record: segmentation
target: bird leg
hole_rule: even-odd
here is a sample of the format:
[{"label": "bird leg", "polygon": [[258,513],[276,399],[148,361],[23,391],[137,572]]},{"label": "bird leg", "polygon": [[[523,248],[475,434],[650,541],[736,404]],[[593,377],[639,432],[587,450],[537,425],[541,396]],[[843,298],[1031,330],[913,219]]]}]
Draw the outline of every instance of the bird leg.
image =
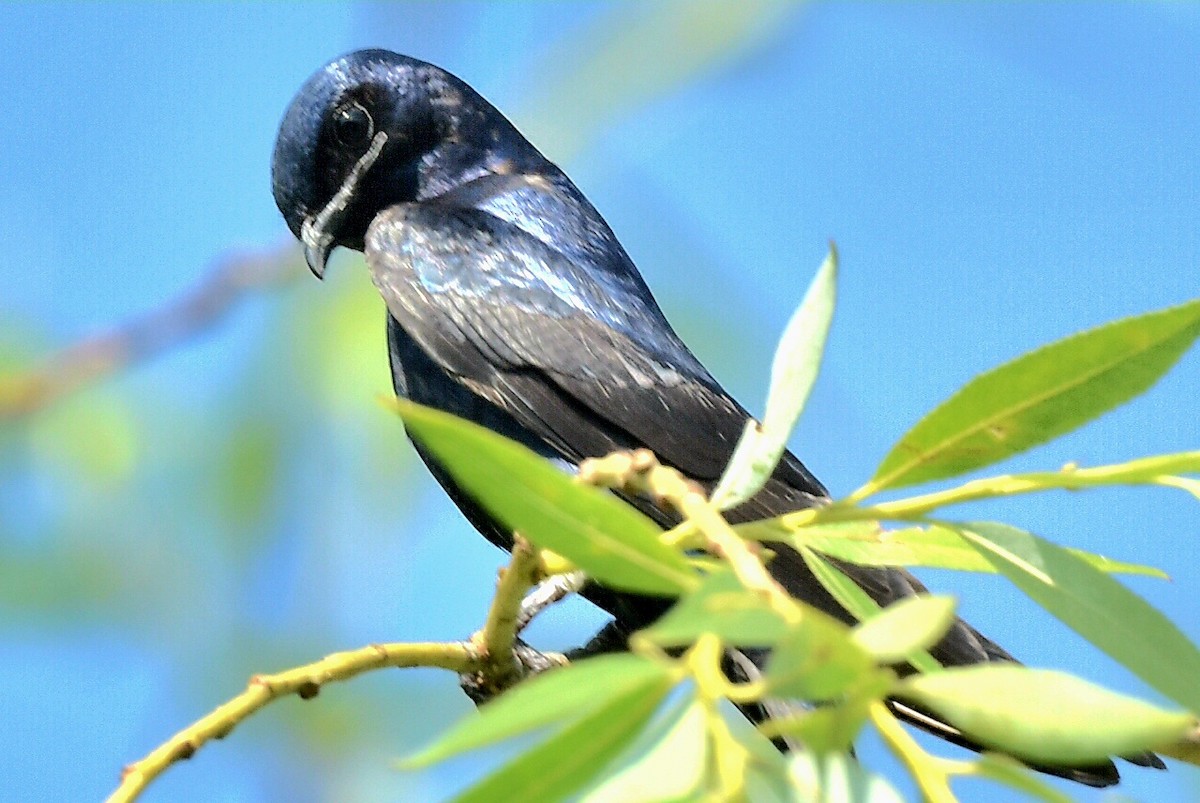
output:
[{"label": "bird leg", "polygon": [[531,623],[533,619],[549,606],[580,590],[586,581],[586,575],[581,571],[575,571],[567,574],[557,575],[541,582],[522,599],[516,622],[516,632],[520,633]]}]

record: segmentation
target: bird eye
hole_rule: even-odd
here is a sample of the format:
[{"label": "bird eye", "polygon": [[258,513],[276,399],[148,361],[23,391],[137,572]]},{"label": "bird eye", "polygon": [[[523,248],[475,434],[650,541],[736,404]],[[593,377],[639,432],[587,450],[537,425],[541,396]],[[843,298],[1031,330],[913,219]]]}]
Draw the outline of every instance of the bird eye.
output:
[{"label": "bird eye", "polygon": [[332,121],[334,138],[341,144],[345,146],[360,146],[369,142],[374,135],[374,122],[369,112],[357,101],[336,110]]}]

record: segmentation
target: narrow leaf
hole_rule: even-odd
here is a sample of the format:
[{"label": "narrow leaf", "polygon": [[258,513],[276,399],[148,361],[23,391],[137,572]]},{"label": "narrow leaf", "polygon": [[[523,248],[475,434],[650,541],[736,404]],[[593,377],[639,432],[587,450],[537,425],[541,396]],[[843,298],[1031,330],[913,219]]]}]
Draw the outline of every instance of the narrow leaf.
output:
[{"label": "narrow leaf", "polygon": [[582,799],[588,803],[623,803],[634,800],[688,800],[693,798],[703,782],[707,769],[708,748],[707,729],[707,711],[693,692],[676,702],[666,715],[656,719],[624,753],[628,761],[606,777],[597,780],[592,787],[582,792]]},{"label": "narrow leaf", "polygon": [[[866,622],[881,614],[882,607],[845,574],[818,553],[808,548],[801,548],[801,553],[806,563],[818,580],[843,607],[860,622]],[[909,663],[922,672],[937,672],[942,666],[925,650],[918,650],[908,657]]]},{"label": "narrow leaf", "polygon": [[[841,752],[849,751],[867,719],[869,706],[874,697],[856,694],[846,701],[818,706],[783,719],[773,718],[769,724],[772,735],[792,736],[802,744],[806,750],[816,753]],[[881,682],[880,686],[888,686]]]},{"label": "narrow leaf", "polygon": [[1033,600],[1171,700],[1193,711],[1200,711],[1200,652],[1169,619],[1119,582],[1065,550],[1030,533],[1000,523],[976,522],[951,525],[1004,575]]},{"label": "narrow leaf", "polygon": [[920,595],[895,602],[883,609],[881,613],[855,627],[851,634],[854,641],[880,663],[889,664],[901,662],[917,651],[929,649],[944,636],[955,620],[955,599],[944,596]]},{"label": "narrow leaf", "polygon": [[1113,322],[1050,344],[976,377],[911,429],[884,459],[866,489],[871,492],[948,477],[983,467],[1069,432],[1147,390],[1178,360],[1200,333],[1200,298],[1181,305]]},{"label": "narrow leaf", "polygon": [[832,699],[859,682],[862,677],[875,668],[870,656],[851,639],[849,630],[843,623],[815,609],[806,609],[803,617],[778,644],[773,651],[763,677],[770,695],[794,697],[810,701],[820,701]]},{"label": "narrow leaf", "polygon": [[1154,750],[1160,754],[1200,767],[1200,724],[1187,733],[1180,739],[1171,743],[1156,745]]},{"label": "narrow leaf", "polygon": [[722,719],[734,739],[716,739],[710,762],[715,771],[710,774],[709,799],[719,799],[718,790],[736,785],[743,790],[744,800],[768,803],[791,803],[797,799],[792,789],[786,758],[776,746],[743,716],[733,712],[723,713]]},{"label": "narrow leaf", "polygon": [[824,803],[900,803],[903,799],[893,787],[883,778],[870,772],[851,756],[844,753],[827,753],[819,755],[804,752],[791,754],[789,758],[789,772],[793,785],[800,793],[799,799]]},{"label": "narrow leaf", "polygon": [[1062,672],[1029,669],[1015,664],[989,664],[909,677],[897,687],[896,696],[915,702],[940,716],[985,746],[1025,759],[1048,763],[1081,764],[1105,759],[1110,756],[1136,753],[1180,738],[1196,720],[1192,714],[1164,710],[1142,701],[1113,692]]},{"label": "narrow leaf", "polygon": [[1124,483],[1145,483],[1159,476],[1192,473],[1200,473],[1200,450],[1149,456],[1106,466],[1076,469],[1075,474],[1107,476],[1108,479]]},{"label": "narrow leaf", "polygon": [[1165,476],[1157,478],[1157,483],[1166,487],[1174,487],[1184,491],[1190,494],[1198,500],[1200,500],[1200,480],[1174,476]]},{"label": "narrow leaf", "polygon": [[577,484],[568,475],[527,448],[475,424],[434,409],[397,399],[388,402],[402,417],[410,433],[435,454],[458,483],[499,520],[537,545],[568,558],[595,579],[619,588],[651,594],[672,596],[697,587],[700,582],[683,555],[659,541],[660,529],[650,519],[606,491]]},{"label": "narrow leaf", "polygon": [[865,520],[792,526],[789,515],[736,525],[735,529],[743,538],[759,541],[781,541],[809,548],[838,559],[857,564],[879,566],[926,565],[970,571],[995,571],[953,532],[937,532],[937,528],[909,527],[897,530],[884,530],[879,521]]},{"label": "narrow leaf", "polygon": [[[761,541],[781,541],[790,543],[798,549],[808,547],[826,555],[854,564],[885,567],[904,566],[918,566],[995,574],[996,568],[974,549],[964,542],[957,532],[934,526],[885,530],[877,521],[871,520],[789,526],[789,514],[781,517],[737,525],[735,529],[744,538]],[[1155,567],[1115,560],[1105,556],[1072,548],[1065,549],[1101,571],[1169,579],[1166,573]]]},{"label": "narrow leaf", "polygon": [[544,726],[573,720],[633,690],[670,682],[670,672],[661,664],[630,654],[619,654],[596,657],[543,673],[522,683],[480,708],[478,714],[471,714],[443,733],[430,745],[400,763],[407,768],[426,766],[467,751],[494,744]]},{"label": "narrow leaf", "polygon": [[766,647],[774,645],[788,630],[784,622],[759,596],[745,589],[731,571],[723,570],[708,576],[698,590],[681,598],[667,613],[639,635],[661,646],[681,646],[693,643],[705,632],[719,636],[723,643],[744,647]]},{"label": "narrow leaf", "polygon": [[668,673],[647,679],[617,695],[608,696],[605,702],[539,745],[520,754],[455,798],[458,803],[492,803],[499,800],[555,801],[565,799],[601,772],[634,738],[651,717],[671,688],[672,680]]},{"label": "narrow leaf", "polygon": [[769,479],[786,447],[787,442],[806,403],[817,376],[836,301],[837,250],[832,244],[830,251],[784,331],[773,360],[770,386],[762,425],[749,421],[722,476],[712,494],[712,502],[720,509],[731,508],[752,497]]},{"label": "narrow leaf", "polygon": [[821,555],[804,546],[800,551],[806,564],[818,580],[840,605],[860,622],[865,621],[879,614],[882,609],[865,591]]}]

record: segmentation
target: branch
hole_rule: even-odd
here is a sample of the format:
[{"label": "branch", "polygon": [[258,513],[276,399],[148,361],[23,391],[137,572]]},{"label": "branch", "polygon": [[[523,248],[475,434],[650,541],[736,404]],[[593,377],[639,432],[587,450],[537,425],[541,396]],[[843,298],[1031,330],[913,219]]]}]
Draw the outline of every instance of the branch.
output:
[{"label": "branch", "polygon": [[526,592],[536,585],[541,575],[541,562],[537,551],[521,535],[515,535],[510,564],[501,570],[497,586],[484,627],[470,638],[483,660],[482,665],[462,681],[471,687],[470,696],[482,694],[485,699],[500,693],[524,677],[523,664],[514,653],[521,609]]},{"label": "branch", "polygon": [[567,663],[562,655],[540,653],[516,642],[516,632],[524,595],[542,575],[542,557],[523,538],[516,536],[510,565],[502,571],[485,626],[467,642],[410,644],[404,643],[376,644],[357,650],[332,654],[319,661],[271,675],[255,675],[246,690],[176,734],[139,761],[125,767],[118,789],[108,798],[109,803],[124,803],[135,800],[155,778],[176,762],[190,758],[209,741],[226,737],[234,727],[273,701],[294,694],[306,700],[315,697],[325,683],[347,680],[367,671],[393,667],[427,667],[454,670],[465,682],[494,696],[527,675]]},{"label": "branch", "polygon": [[288,282],[301,274],[294,244],[220,259],[201,283],[188,293],[165,305],[108,332],[86,338],[62,350],[39,367],[26,373],[0,378],[0,421],[13,420],[47,407],[59,399],[128,367],[168,351],[215,324],[248,292]]},{"label": "branch", "polygon": [[108,798],[108,803],[124,803],[135,800],[153,780],[175,762],[190,758],[210,740],[223,738],[248,717],[275,700],[293,694],[305,699],[314,698],[325,683],[347,680],[364,672],[389,667],[436,667],[462,673],[478,669],[483,664],[474,646],[468,643],[427,643],[423,644],[375,644],[356,650],[332,654],[319,661],[272,675],[255,675],[244,692],[223,704],[201,719],[179,732],[142,759],[125,767],[118,789]]},{"label": "branch", "polygon": [[617,452],[603,458],[586,460],[580,466],[578,476],[582,482],[645,496],[673,509],[700,531],[708,551],[727,560],[740,581],[748,589],[759,594],[785,622],[796,624],[804,615],[803,609],[770,574],[758,556],[760,546],[741,538],[710,501],[699,484],[686,478],[676,469],[661,465],[649,450],[640,449],[632,452]]}]

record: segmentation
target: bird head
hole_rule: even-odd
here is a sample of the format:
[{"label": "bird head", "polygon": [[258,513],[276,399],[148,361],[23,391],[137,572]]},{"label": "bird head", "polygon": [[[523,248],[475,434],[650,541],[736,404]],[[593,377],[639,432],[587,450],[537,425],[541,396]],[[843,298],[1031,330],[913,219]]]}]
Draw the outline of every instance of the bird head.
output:
[{"label": "bird head", "polygon": [[361,250],[368,225],[381,210],[398,203],[427,200],[512,161],[502,146],[524,142],[504,117],[464,82],[434,65],[384,50],[362,50],[340,57],[317,71],[300,89],[283,117],[271,163],[274,200],[294,235],[302,241],[310,269],[321,278],[330,252],[338,245]]}]

